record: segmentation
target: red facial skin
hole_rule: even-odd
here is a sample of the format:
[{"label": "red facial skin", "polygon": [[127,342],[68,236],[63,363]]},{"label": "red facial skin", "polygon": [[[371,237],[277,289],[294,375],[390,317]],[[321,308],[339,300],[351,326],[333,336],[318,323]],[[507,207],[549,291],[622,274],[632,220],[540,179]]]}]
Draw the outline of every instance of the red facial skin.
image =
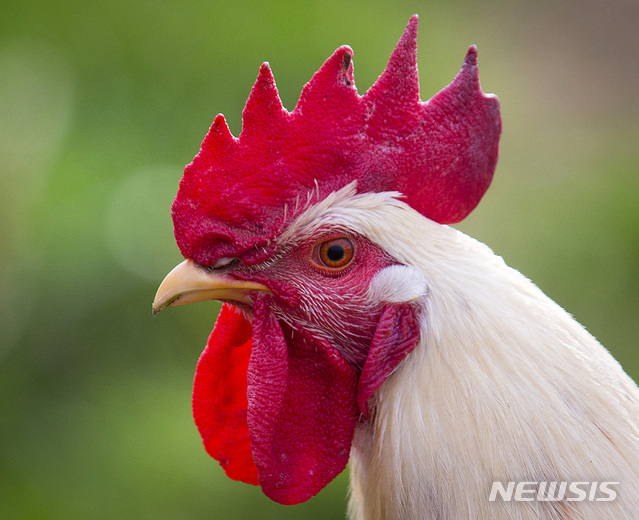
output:
[{"label": "red facial skin", "polygon": [[208,452],[219,461],[231,478],[262,486],[263,492],[278,503],[293,504],[308,500],[343,470],[348,460],[352,438],[357,421],[369,418],[368,399],[401,360],[416,345],[419,335],[413,307],[408,304],[391,305],[368,300],[367,292],[372,280],[379,271],[396,263],[386,252],[363,237],[352,235],[353,255],[351,260],[337,267],[324,266],[318,251],[321,244],[344,235],[331,232],[291,247],[264,264],[249,265],[235,261],[216,271],[241,279],[258,282],[268,287],[272,293],[254,292],[254,306],[234,302],[252,321],[225,306],[199,362],[195,380],[193,401],[194,416]]},{"label": "red facial skin", "polygon": [[301,244],[278,259],[254,266],[241,265],[228,269],[228,273],[235,277],[264,284],[274,292],[270,307],[280,322],[288,324],[292,331],[302,330],[327,340],[351,364],[361,370],[377,324],[377,319],[383,308],[383,302],[369,302],[365,296],[372,279],[381,269],[397,263],[386,252],[363,237],[351,236],[355,249],[353,259],[347,266],[337,269],[324,266],[318,258],[313,258],[315,249],[324,242],[345,235],[331,232]]}]

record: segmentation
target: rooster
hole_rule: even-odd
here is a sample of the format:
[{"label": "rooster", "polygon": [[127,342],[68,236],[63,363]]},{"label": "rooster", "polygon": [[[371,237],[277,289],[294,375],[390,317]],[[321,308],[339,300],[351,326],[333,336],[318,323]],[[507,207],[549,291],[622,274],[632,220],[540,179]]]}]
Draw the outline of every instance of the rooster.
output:
[{"label": "rooster", "polygon": [[[362,97],[353,80],[352,49],[340,46],[305,86],[292,113],[282,107],[268,62],[262,65],[243,112],[243,126],[239,139],[232,136],[222,114],[216,117],[194,161],[186,167],[172,210],[176,240],[185,260],[166,276],[155,297],[154,314],[165,307],[212,299],[224,303],[195,373],[193,414],[207,452],[218,461],[230,478],[259,486],[268,497],[281,504],[299,504],[316,494],[351,462],[350,518],[361,520],[488,519],[627,519],[639,517],[639,389],[610,354],[560,307],[484,245],[447,225],[461,221],[473,210],[489,186],[496,165],[501,124],[498,98],[484,93],[479,85],[476,48],[472,45],[455,80],[426,103],[420,101],[416,60],[418,18],[413,16],[380,77]],[[541,483],[557,485],[553,500],[538,496]],[[505,493],[517,482],[512,501]]]}]

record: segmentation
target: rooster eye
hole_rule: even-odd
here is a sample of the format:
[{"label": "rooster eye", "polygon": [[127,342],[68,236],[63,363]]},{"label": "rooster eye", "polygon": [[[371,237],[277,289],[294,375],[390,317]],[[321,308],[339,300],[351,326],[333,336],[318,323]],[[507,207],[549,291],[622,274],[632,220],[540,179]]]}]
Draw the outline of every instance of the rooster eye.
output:
[{"label": "rooster eye", "polygon": [[332,270],[341,270],[348,266],[354,257],[355,248],[353,242],[348,238],[344,237],[340,237],[323,242],[315,247],[313,254],[313,259],[315,263],[324,268],[329,268]]}]

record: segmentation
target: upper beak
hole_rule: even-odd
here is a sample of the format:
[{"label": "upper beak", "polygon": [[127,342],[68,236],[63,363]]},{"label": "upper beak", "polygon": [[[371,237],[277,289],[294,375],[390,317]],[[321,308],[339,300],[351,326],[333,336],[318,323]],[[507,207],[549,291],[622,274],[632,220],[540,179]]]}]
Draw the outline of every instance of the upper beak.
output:
[{"label": "upper beak", "polygon": [[253,301],[250,296],[250,291],[270,291],[267,287],[259,283],[234,279],[228,276],[213,274],[197,264],[192,260],[188,259],[176,266],[165,278],[158,289],[153,304],[153,315],[157,314],[166,307],[191,303],[207,300],[228,300],[241,302],[251,305]]}]

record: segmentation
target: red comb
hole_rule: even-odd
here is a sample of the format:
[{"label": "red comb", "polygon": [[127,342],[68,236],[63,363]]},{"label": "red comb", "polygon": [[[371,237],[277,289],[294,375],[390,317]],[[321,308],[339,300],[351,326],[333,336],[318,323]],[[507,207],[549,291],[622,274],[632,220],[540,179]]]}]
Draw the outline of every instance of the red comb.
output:
[{"label": "red comb", "polygon": [[490,184],[496,164],[501,123],[497,97],[483,94],[479,83],[476,46],[470,47],[461,70],[452,83],[426,102],[420,102],[416,57],[418,16],[411,18],[382,75],[363,96],[358,95],[353,78],[352,51],[348,46],[339,47],[305,86],[295,109],[290,113],[282,106],[269,65],[263,64],[243,112],[243,129],[238,139],[233,137],[222,114],[217,116],[196,157],[186,168],[172,211],[177,242],[183,255],[203,265],[212,265],[218,258],[241,256],[250,264],[266,255],[272,239],[303,210],[307,201],[314,202],[354,181],[359,192],[400,191],[410,206],[432,220],[442,223],[455,223],[466,217],[478,203]]}]

